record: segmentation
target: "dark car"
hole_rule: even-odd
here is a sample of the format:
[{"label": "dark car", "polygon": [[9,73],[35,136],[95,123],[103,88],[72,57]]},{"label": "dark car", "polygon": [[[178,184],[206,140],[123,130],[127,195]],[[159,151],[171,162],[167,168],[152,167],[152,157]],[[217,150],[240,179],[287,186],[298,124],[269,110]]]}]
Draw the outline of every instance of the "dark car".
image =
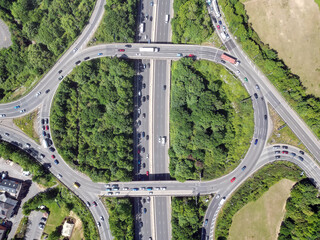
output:
[{"label": "dark car", "polygon": [[86,204],[88,208],[89,207],[91,206],[91,205],[89,201],[88,200]]},{"label": "dark car", "polygon": [[146,164],[144,163],[142,165],[144,169],[146,166]]},{"label": "dark car", "polygon": [[204,226],[207,226],[208,222],[208,219],[206,219],[204,223]]},{"label": "dark car", "polygon": [[45,130],[45,126],[42,126],[42,130]]},{"label": "dark car", "polygon": [[255,143],[253,144],[257,145],[258,141],[258,139],[255,139]]},{"label": "dark car", "polygon": [[163,90],[166,90],[166,85],[163,85]]},{"label": "dark car", "polygon": [[300,156],[297,158],[302,161],[304,160],[304,158]]},{"label": "dark car", "polygon": [[146,117],[146,113],[143,113],[142,117],[145,118]]},{"label": "dark car", "polygon": [[288,146],[282,146],[283,149],[288,149]]},{"label": "dark car", "polygon": [[49,123],[49,119],[47,117],[45,120],[46,124],[48,124]]},{"label": "dark car", "polygon": [[258,94],[256,93],[254,93],[254,96],[257,100],[258,98]]},{"label": "dark car", "polygon": [[280,159],[280,156],[278,155],[274,157],[277,159]]},{"label": "dark car", "polygon": [[222,21],[220,20],[219,19],[219,24],[222,25]]},{"label": "dark car", "polygon": [[44,130],[42,133],[43,136],[46,136],[46,132]]},{"label": "dark car", "polygon": [[127,44],[129,45],[125,45],[125,47],[130,48],[133,46],[131,45]]},{"label": "dark car", "polygon": [[47,89],[45,92],[46,94],[50,92],[50,89]]},{"label": "dark car", "polygon": [[86,60],[90,59],[90,57],[85,57],[84,60]]},{"label": "dark car", "polygon": [[62,72],[62,70],[60,70],[59,69],[58,74],[61,74]]},{"label": "dark car", "polygon": [[93,202],[93,205],[96,206],[97,206],[97,204],[94,200]]},{"label": "dark car", "polygon": [[77,65],[78,65],[82,62],[80,60],[74,63],[76,64]]},{"label": "dark car", "polygon": [[221,63],[225,64],[226,62],[223,60],[221,60]]},{"label": "dark car", "polygon": [[45,119],[42,119],[41,122],[43,124],[45,124]]},{"label": "dark car", "polygon": [[299,152],[301,155],[304,155],[304,153],[301,149]]},{"label": "dark car", "polygon": [[291,156],[295,157],[296,155],[296,153],[292,153],[294,152],[290,153]]},{"label": "dark car", "polygon": [[244,171],[246,168],[246,166],[243,166],[241,170]]},{"label": "dark car", "polygon": [[267,115],[264,115],[264,119],[267,120]]},{"label": "dark car", "polygon": [[149,140],[149,135],[146,135],[146,140]]},{"label": "dark car", "polygon": [[142,101],[145,102],[146,101],[146,97],[144,96],[143,95]]},{"label": "dark car", "polygon": [[142,132],[142,137],[145,137],[145,132]]},{"label": "dark car", "polygon": [[145,148],[143,146],[142,149],[141,149],[144,154],[145,152]]},{"label": "dark car", "polygon": [[145,207],[144,209],[144,213],[146,214],[147,213],[147,209]]},{"label": "dark car", "polygon": [[144,82],[142,85],[143,90],[144,89],[146,88],[146,84]]},{"label": "dark car", "polygon": [[55,148],[51,147],[48,149],[52,152],[56,151],[55,150]]},{"label": "dark car", "polygon": [[54,162],[57,166],[59,163],[59,161],[58,160],[54,160]]}]

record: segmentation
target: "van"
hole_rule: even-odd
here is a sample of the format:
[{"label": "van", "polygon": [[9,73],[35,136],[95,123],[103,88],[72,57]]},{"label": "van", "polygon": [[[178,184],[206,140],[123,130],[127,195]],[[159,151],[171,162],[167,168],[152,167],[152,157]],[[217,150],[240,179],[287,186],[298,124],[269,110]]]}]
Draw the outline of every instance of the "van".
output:
[{"label": "van", "polygon": [[169,17],[168,13],[165,17],[165,23],[168,23],[169,21]]}]

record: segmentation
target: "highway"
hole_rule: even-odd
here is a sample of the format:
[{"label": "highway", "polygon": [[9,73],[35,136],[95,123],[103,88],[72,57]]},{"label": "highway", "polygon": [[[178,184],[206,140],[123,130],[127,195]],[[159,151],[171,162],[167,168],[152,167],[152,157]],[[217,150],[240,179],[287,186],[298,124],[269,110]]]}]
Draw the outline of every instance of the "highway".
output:
[{"label": "highway", "polygon": [[[266,102],[270,103],[317,160],[320,161],[320,149],[319,142],[312,132],[269,81],[252,63],[233,40],[232,36],[225,44],[232,55],[237,57],[241,62],[239,66],[228,63],[223,64],[220,57],[223,51],[212,47],[176,44],[132,44],[132,48],[126,48],[124,44],[103,44],[91,47],[85,46],[100,22],[104,11],[104,1],[100,0],[96,5],[88,25],[74,44],[58,61],[55,65],[34,88],[31,92],[16,101],[5,104],[0,104],[0,114],[4,114],[0,128],[0,133],[3,140],[10,142],[26,150],[49,169],[55,176],[62,175],[59,180],[85,202],[91,202],[89,209],[97,222],[102,223],[99,229],[100,239],[112,239],[108,222],[108,214],[99,198],[101,195],[137,197],[135,206],[136,212],[142,212],[135,216],[142,236],[145,240],[151,235],[156,239],[160,239],[171,233],[167,223],[170,218],[170,211],[159,212],[158,209],[168,209],[170,205],[169,196],[188,196],[203,195],[215,193],[220,195],[219,199],[215,198],[210,204],[205,219],[208,219],[208,224],[205,228],[203,235],[212,238],[214,233],[213,229],[219,206],[222,197],[228,197],[239,185],[265,164],[275,160],[274,150],[270,147],[266,147],[268,127],[267,107]],[[18,117],[28,114],[40,106],[40,117],[38,125],[40,135],[42,131],[41,120],[50,117],[50,110],[53,98],[61,80],[57,80],[61,76],[66,77],[76,66],[76,61],[84,61],[85,56],[91,59],[108,56],[143,60],[137,67],[139,69],[146,64],[150,63],[150,67],[143,68],[141,86],[137,79],[135,86],[135,142],[137,148],[144,147],[145,151],[141,156],[142,163],[146,163],[146,168],[135,166],[135,180],[150,180],[148,181],[135,181],[127,183],[118,183],[121,190],[110,195],[107,191],[104,183],[94,183],[86,176],[67,165],[56,151],[51,153],[48,149],[39,145],[19,131],[5,126],[5,119]],[[169,108],[168,99],[170,88],[164,90],[163,85],[170,86],[168,74],[170,65],[168,61],[179,60],[178,52],[184,57],[193,54],[199,59],[203,59],[222,64],[238,77],[250,95],[254,111],[255,131],[248,151],[241,163],[234,171],[220,178],[205,182],[193,181],[180,182],[168,180],[167,169],[168,157],[166,153],[168,144],[164,147],[159,144],[158,139],[163,133],[168,134],[168,124]],[[145,25],[145,31],[141,36],[141,41],[146,42],[157,39],[157,42],[169,42],[171,30],[162,18],[168,13],[172,18],[172,8],[170,4],[155,1],[153,6],[149,3],[143,3],[144,20],[149,23]],[[306,174],[318,184],[320,180],[319,167],[308,154],[304,154],[304,162],[285,154],[280,154],[282,160],[292,161],[302,167]],[[160,52],[139,52],[140,47],[158,47]],[[140,140],[136,135],[144,132],[150,136],[149,144],[146,139]],[[289,153],[294,152],[299,156],[299,150],[289,146]],[[58,165],[52,164],[51,154],[59,161]],[[139,127],[138,120],[149,122]],[[79,182],[81,186],[77,188],[73,187],[74,182]],[[150,179],[146,176],[147,168],[151,172]],[[148,114],[144,120],[140,115],[144,113]],[[151,161],[147,160],[147,154],[153,157]],[[135,160],[138,161],[139,155],[135,152]],[[44,160],[39,157],[41,153],[45,155]],[[93,201],[97,201],[97,207],[92,205]],[[236,177],[234,182],[230,183],[232,177]],[[244,77],[248,77],[248,82],[244,82]],[[118,49],[125,49],[125,52],[119,52]],[[150,191],[141,189],[151,187]],[[101,222],[100,215],[106,220]],[[30,143],[30,147],[26,147],[26,143]],[[240,170],[246,165],[245,171]],[[142,88],[144,82],[147,88]],[[139,187],[139,191],[132,190]],[[259,98],[254,97],[255,92]],[[142,101],[145,96],[147,101]],[[141,99],[138,92],[141,91]],[[50,133],[50,121],[48,124]],[[146,201],[150,196],[150,202]]]}]

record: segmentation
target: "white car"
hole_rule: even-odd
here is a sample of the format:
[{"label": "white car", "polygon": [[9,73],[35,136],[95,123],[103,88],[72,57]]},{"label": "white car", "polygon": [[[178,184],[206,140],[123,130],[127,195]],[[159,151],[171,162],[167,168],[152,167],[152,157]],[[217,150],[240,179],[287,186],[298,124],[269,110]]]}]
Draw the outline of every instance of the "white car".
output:
[{"label": "white car", "polygon": [[161,190],[166,190],[166,187],[162,187]]},{"label": "white car", "polygon": [[128,187],[124,187],[123,190],[126,191],[128,190]]},{"label": "white car", "polygon": [[238,69],[236,72],[239,76],[240,72]]},{"label": "white car", "polygon": [[155,190],[160,190],[160,187],[156,187]]},{"label": "white car", "polygon": [[116,192],[115,195],[119,195],[120,193],[121,192]]},{"label": "white car", "polygon": [[0,117],[6,117],[6,114],[1,114]]},{"label": "white car", "polygon": [[62,177],[62,175],[61,174],[57,174],[57,176],[60,180]]},{"label": "white car", "polygon": [[41,93],[42,92],[37,92],[35,96],[38,97]]},{"label": "white car", "polygon": [[108,195],[113,195],[113,193],[112,192],[108,192],[107,196]]},{"label": "white car", "polygon": [[78,49],[77,47],[73,49],[74,54]]}]

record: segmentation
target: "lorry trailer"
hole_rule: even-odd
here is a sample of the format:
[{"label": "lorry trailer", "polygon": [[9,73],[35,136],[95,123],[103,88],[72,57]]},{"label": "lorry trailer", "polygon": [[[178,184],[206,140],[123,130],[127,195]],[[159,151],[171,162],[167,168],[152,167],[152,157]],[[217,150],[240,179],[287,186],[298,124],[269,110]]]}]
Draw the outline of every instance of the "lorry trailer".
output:
[{"label": "lorry trailer", "polygon": [[239,61],[237,61],[237,58],[231,56],[225,53],[224,52],[221,56],[221,60],[222,59],[236,65],[240,64],[239,63]]},{"label": "lorry trailer", "polygon": [[160,49],[156,47],[142,47],[144,48],[139,48],[139,51],[142,52],[158,52]]}]

